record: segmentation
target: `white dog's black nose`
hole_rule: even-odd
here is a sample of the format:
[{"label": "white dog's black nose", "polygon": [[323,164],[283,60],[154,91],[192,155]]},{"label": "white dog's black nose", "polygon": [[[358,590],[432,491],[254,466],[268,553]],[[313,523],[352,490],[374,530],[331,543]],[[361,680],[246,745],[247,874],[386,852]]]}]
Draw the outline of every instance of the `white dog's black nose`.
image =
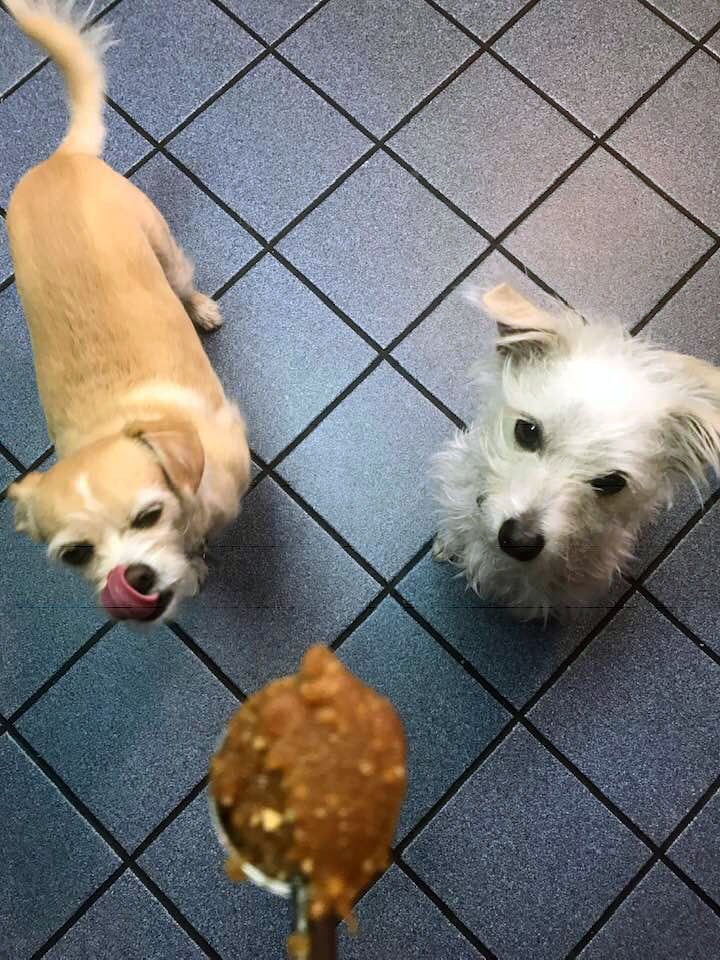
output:
[{"label": "white dog's black nose", "polygon": [[156,574],[150,567],[144,564],[131,564],[126,569],[125,574],[125,578],[129,585],[140,594],[147,595],[152,592],[156,582]]},{"label": "white dog's black nose", "polygon": [[500,547],[506,554],[519,561],[525,562],[530,561],[537,557],[544,548],[545,540],[541,533],[526,527],[520,519],[510,518],[503,522],[498,533],[498,542]]}]

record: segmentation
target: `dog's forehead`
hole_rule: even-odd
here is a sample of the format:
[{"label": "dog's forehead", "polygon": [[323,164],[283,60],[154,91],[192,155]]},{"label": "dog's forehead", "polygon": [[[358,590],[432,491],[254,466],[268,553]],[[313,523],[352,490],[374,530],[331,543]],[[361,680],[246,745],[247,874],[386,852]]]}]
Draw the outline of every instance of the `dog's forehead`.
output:
[{"label": "dog's forehead", "polygon": [[132,507],[143,488],[162,486],[162,472],[149,451],[137,442],[125,437],[118,437],[85,448],[58,462],[45,476],[43,482],[43,499],[58,520],[78,512],[92,513],[101,512],[108,514],[125,512]]},{"label": "dog's forehead", "polygon": [[612,430],[621,430],[624,424],[633,429],[653,424],[663,415],[665,405],[660,385],[652,380],[641,365],[632,362],[632,356],[619,353],[608,355],[598,352],[595,356],[590,353],[572,354],[558,358],[555,363],[536,368],[531,382],[525,382],[522,389],[534,395],[536,407],[544,418],[555,418],[568,424],[568,429],[576,429],[579,423],[597,426],[605,424]]}]

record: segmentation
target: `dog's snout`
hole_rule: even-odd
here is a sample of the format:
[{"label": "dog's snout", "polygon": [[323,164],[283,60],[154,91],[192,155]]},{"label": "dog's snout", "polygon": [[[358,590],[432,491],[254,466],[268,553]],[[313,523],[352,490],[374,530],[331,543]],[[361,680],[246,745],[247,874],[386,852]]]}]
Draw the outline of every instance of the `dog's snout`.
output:
[{"label": "dog's snout", "polygon": [[145,564],[138,563],[128,566],[125,572],[125,578],[129,585],[140,594],[147,595],[152,592],[156,582],[156,574],[150,567]]},{"label": "dog's snout", "polygon": [[543,550],[545,543],[543,535],[517,518],[509,518],[502,523],[498,535],[498,542],[500,547],[506,554],[519,561],[526,562],[535,559]]}]

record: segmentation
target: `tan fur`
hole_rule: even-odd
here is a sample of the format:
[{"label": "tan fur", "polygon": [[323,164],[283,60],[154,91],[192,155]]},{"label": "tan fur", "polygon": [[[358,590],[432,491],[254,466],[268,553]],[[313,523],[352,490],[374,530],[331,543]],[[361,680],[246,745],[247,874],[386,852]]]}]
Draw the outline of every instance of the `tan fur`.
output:
[{"label": "tan fur", "polygon": [[[50,469],[40,482],[31,475],[9,489],[11,498],[18,502],[18,528],[48,539],[56,534],[73,503],[71,476],[90,475],[95,498],[112,513],[109,500],[127,498],[152,476],[154,480],[182,488],[183,493],[196,497],[194,525],[200,520],[199,537],[234,518],[249,481],[249,456],[242,417],[226,398],[192,324],[211,329],[221,323],[217,304],[194,289],[192,265],[178,246],[162,216],[146,196],[92,153],[102,145],[102,67],[90,32],[87,41],[66,7],[61,10],[46,0],[11,0],[10,9],[23,29],[48,51],[64,72],[71,104],[71,125],[65,141],[55,153],[24,176],[11,196],[7,222],[18,290],[30,330],[39,392],[50,434],[62,463]],[[105,476],[109,455],[114,467]]]}]

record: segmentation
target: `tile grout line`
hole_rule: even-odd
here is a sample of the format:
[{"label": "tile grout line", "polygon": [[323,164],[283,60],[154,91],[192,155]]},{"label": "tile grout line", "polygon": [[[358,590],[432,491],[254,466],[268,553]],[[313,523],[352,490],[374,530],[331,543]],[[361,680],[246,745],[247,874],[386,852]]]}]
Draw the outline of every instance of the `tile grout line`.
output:
[{"label": "tile grout line", "polygon": [[678,22],[674,21],[670,16],[666,14],[653,3],[652,0],[637,0],[638,3],[662,21],[669,27],[679,34],[685,39],[693,44],[706,41],[713,33],[717,29],[719,21],[710,31],[703,34],[700,41]]},{"label": "tile grout line", "polygon": [[107,621],[97,630],[66,660],[9,716],[8,722],[13,725],[65,676],[80,659],[95,646],[112,630],[115,625],[113,621]]},{"label": "tile grout line", "polygon": [[692,630],[679,619],[664,603],[642,584],[636,584],[636,591],[694,645],[699,651],[710,659],[716,666],[720,666],[720,655],[709,644],[704,641]]},{"label": "tile grout line", "polygon": [[667,304],[674,298],[677,293],[689,283],[692,279],[720,249],[720,242],[714,242],[698,259],[676,282],[665,294],[631,329],[631,335],[635,336],[642,331]]},{"label": "tile grout line", "polygon": [[52,455],[55,447],[51,446],[41,453],[28,467],[23,466],[19,473],[18,477],[13,480],[4,488],[0,489],[0,503],[6,498],[8,490],[12,483],[17,482],[29,473],[43,465]]},{"label": "tile grout line", "polygon": [[[595,922],[566,956],[565,960],[575,960],[590,942],[613,916],[655,865],[664,861],[670,848],[717,793],[720,788],[720,776],[718,776],[694,803],[648,860],[628,882],[600,915]],[[720,914],[720,905],[716,912]]]},{"label": "tile grout line", "polygon": [[394,862],[401,871],[435,906],[464,939],[471,944],[478,953],[486,960],[498,960],[497,956],[458,916],[427,882],[421,877],[401,858],[397,858]]},{"label": "tile grout line", "polygon": [[[49,57],[45,56],[22,77],[14,83],[5,91],[0,94],[0,104],[2,103],[15,93],[24,85],[29,81],[47,65],[51,62]],[[95,25],[103,18],[110,13],[120,4],[121,0],[112,0],[106,7],[95,16],[91,18],[83,28],[86,29]],[[10,19],[14,24],[14,19],[4,4],[0,2],[0,4]]]},{"label": "tile grout line", "polygon": [[41,960],[72,928],[114,884],[122,876],[127,872],[128,868],[127,864],[121,863],[110,874],[88,897],[80,903],[70,915],[31,956],[29,960]]},{"label": "tile grout line", "polygon": [[27,468],[5,445],[0,442],[0,454],[18,473],[22,474],[26,472]]},{"label": "tile grout line", "polygon": [[[130,870],[163,907],[181,928],[195,943],[210,960],[223,960],[220,956],[190,922],[172,901],[134,860],[135,854],[131,853],[117,840],[113,834],[38,751],[13,724],[8,722],[6,726],[6,732],[15,743],[55,787],[65,800],[87,824],[105,843],[121,862],[113,872],[115,880],[126,870]],[[89,909],[98,898],[96,889],[87,900],[93,900],[85,909]],[[79,916],[72,915],[76,918],[69,926],[62,925],[63,935],[72,927]],[[34,956],[42,956],[46,952],[44,944]],[[173,815],[181,804],[187,805],[185,797],[172,811]],[[166,826],[168,818],[161,822]]]},{"label": "tile grout line", "polygon": [[141,857],[158,838],[184,811],[200,794],[207,784],[208,778],[207,773],[173,808],[148,834],[145,838],[130,854],[127,861],[120,864],[112,874],[91,893],[32,956],[30,960],[40,960],[90,909],[115,882],[130,869],[131,863]]},{"label": "tile grout line", "polygon": [[247,699],[247,695],[218,665],[192,637],[176,622],[171,622],[166,625],[174,635],[205,667],[225,688],[240,704]]}]

